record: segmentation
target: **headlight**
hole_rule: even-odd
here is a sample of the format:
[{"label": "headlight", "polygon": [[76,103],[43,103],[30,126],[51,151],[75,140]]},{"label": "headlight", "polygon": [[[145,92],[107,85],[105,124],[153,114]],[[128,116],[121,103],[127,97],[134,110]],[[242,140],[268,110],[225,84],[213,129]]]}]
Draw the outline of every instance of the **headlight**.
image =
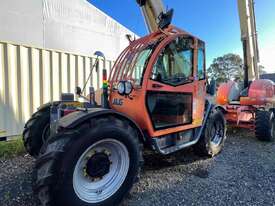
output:
[{"label": "headlight", "polygon": [[117,88],[118,89],[118,93],[121,95],[128,95],[132,92],[133,88],[132,83],[129,81],[120,81]]},{"label": "headlight", "polygon": [[125,93],[125,82],[124,81],[120,81],[118,85],[118,92],[120,95],[124,95]]},{"label": "headlight", "polygon": [[130,81],[126,81],[125,84],[125,94],[128,95],[132,92],[133,88],[132,83]]}]

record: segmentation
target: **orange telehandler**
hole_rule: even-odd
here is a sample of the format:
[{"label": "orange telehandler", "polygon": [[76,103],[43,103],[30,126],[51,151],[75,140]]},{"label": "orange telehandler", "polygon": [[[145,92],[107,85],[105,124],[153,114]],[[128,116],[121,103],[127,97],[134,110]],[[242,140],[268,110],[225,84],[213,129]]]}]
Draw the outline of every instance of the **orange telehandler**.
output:
[{"label": "orange telehandler", "polygon": [[[31,154],[36,156],[34,189],[40,201],[43,206],[58,205],[74,206],[117,205],[127,193],[137,179],[143,160],[143,148],[145,147],[159,154],[166,155],[191,146],[197,154],[211,157],[218,154],[222,149],[226,135],[226,124],[223,114],[206,98],[205,49],[204,42],[192,35],[171,25],[173,10],[165,11],[160,0],[139,0],[138,2],[144,15],[150,34],[137,40],[131,41],[129,46],[118,57],[107,79],[106,69],[103,69],[103,88],[101,105],[95,101],[93,89],[84,103],[75,102],[71,96],[63,94],[61,101],[50,103],[41,107],[26,124],[23,136],[26,148]],[[77,95],[82,97],[82,90],[78,87],[76,91]],[[101,52],[97,52],[98,58],[105,58]]]},{"label": "orange telehandler", "polygon": [[259,79],[259,56],[254,8],[254,0],[238,0],[241,34],[241,38],[243,46],[244,66],[244,82],[242,87],[232,80],[219,86],[217,94],[217,104],[221,105],[225,114],[226,119],[228,123],[233,126],[251,129],[255,131],[255,134],[258,139],[264,141],[271,141],[275,139],[275,83],[270,80],[264,79]]}]

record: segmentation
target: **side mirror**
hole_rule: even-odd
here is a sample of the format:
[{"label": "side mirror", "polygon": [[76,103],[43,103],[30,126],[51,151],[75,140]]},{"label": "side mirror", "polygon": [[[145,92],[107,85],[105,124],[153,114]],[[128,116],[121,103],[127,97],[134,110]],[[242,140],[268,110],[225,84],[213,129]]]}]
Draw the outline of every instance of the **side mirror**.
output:
[{"label": "side mirror", "polygon": [[211,95],[212,95],[212,96],[216,94],[216,80],[212,79],[211,80],[209,84],[207,84],[206,92]]},{"label": "side mirror", "polygon": [[80,87],[78,85],[75,90],[75,93],[79,96],[80,96],[82,92]]},{"label": "side mirror", "polygon": [[105,55],[100,51],[96,51],[94,54],[94,56],[98,57],[96,58],[100,57],[104,59],[105,59]]},{"label": "side mirror", "polygon": [[103,52],[99,51],[97,51],[94,53],[94,57],[95,55],[97,59],[96,60],[95,67],[97,73],[99,70],[99,57],[103,58],[105,61],[105,54],[104,56]]}]

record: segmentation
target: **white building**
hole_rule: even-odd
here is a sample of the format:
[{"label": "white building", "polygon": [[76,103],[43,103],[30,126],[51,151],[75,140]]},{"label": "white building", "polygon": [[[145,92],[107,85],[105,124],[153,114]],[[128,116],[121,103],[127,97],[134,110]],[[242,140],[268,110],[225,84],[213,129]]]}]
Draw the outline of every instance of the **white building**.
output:
[{"label": "white building", "polygon": [[91,55],[95,50],[99,49],[104,52],[108,59],[115,59],[119,53],[128,43],[125,34],[133,34],[132,32],[95,7],[85,0],[0,0],[0,40],[7,41],[39,47],[60,50],[87,55]]},{"label": "white building", "polygon": [[[37,107],[46,102],[58,99],[61,92],[73,92],[76,85],[82,86],[85,79],[89,72],[89,65],[94,60],[90,57],[97,50],[103,51],[108,61],[105,64],[108,70],[111,67],[112,63],[122,50],[129,44],[125,36],[127,34],[135,35],[133,33],[98,9],[85,0],[0,0],[0,115],[0,136],[20,135],[25,122],[36,109]],[[101,79],[98,75],[93,79]]]}]

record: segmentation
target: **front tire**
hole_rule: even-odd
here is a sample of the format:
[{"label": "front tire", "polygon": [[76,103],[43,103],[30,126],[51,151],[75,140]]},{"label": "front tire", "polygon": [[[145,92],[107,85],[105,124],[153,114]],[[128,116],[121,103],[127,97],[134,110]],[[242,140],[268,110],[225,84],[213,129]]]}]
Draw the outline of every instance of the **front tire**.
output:
[{"label": "front tire", "polygon": [[137,133],[126,121],[114,118],[101,118],[94,119],[92,125],[89,124],[83,125],[78,129],[72,131],[68,131],[51,138],[48,143],[45,153],[36,161],[36,170],[37,178],[35,182],[35,189],[43,206],[58,205],[74,206],[117,205],[130,190],[137,178],[142,160],[142,156]]},{"label": "front tire", "polygon": [[256,112],[255,129],[255,135],[258,140],[263,141],[274,141],[275,137],[275,116],[274,112],[264,111],[258,111]]},{"label": "front tire", "polygon": [[216,109],[213,109],[209,115],[209,116],[206,121],[206,124],[201,137],[197,144],[195,144],[193,148],[195,153],[200,156],[205,156],[212,157],[220,153],[223,147],[226,137],[226,122],[224,116],[222,112]]}]

